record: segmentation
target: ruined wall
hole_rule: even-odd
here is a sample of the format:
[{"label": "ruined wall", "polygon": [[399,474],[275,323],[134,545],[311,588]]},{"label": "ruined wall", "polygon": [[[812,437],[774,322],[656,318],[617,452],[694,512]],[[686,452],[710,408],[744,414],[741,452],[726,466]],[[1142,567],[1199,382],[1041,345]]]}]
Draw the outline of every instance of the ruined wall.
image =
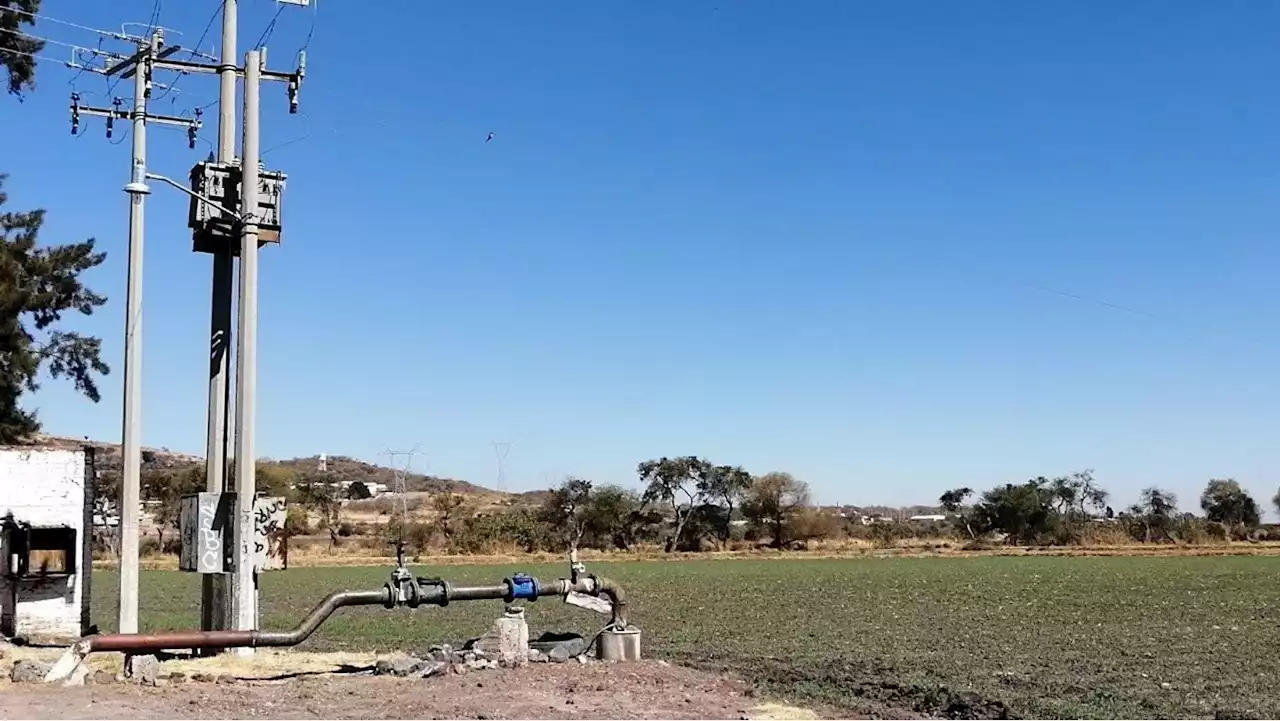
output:
[{"label": "ruined wall", "polygon": [[67,640],[77,638],[87,631],[89,615],[89,573],[91,566],[88,531],[91,514],[91,489],[86,489],[87,453],[82,450],[27,448],[0,448],[0,517],[12,514],[13,520],[37,526],[68,526],[76,530],[75,574],[68,577],[16,581],[5,577],[12,561],[10,549],[4,544],[0,574],[0,634],[43,640]]}]

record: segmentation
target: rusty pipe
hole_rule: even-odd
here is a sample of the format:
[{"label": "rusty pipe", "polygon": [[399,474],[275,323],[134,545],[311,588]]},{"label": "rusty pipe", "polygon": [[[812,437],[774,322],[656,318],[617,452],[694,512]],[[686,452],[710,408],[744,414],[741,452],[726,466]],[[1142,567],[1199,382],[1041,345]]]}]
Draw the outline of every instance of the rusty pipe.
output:
[{"label": "rusty pipe", "polygon": [[76,650],[81,656],[96,652],[132,652],[183,649],[292,646],[303,642],[338,609],[349,606],[376,605],[393,605],[389,589],[385,588],[375,591],[344,591],[332,593],[319,604],[291,631],[188,631],[141,634],[112,634],[88,636],[76,644]]}]

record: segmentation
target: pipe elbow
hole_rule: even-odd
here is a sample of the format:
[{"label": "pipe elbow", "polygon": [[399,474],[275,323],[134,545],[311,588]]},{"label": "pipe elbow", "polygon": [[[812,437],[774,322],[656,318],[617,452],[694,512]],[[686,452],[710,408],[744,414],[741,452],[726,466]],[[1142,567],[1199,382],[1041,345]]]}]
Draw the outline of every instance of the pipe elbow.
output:
[{"label": "pipe elbow", "polygon": [[612,622],[616,625],[623,627],[627,626],[626,611],[627,602],[625,593],[621,586],[607,578],[593,576],[596,595],[603,596],[609,599],[613,610]]}]

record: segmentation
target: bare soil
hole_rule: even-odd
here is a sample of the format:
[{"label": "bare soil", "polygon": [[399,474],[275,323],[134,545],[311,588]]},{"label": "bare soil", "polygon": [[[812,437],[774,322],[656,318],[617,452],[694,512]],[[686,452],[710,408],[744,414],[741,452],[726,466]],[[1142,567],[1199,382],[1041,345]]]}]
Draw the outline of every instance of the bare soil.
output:
[{"label": "bare soil", "polygon": [[743,682],[648,660],[637,664],[536,664],[520,669],[501,669],[422,679],[333,674],[292,674],[223,683],[180,683],[151,688],[126,682],[72,687],[0,683],[0,718],[89,719],[262,718],[299,719],[342,718],[400,719],[430,718],[627,719],[671,718],[690,719],[814,719],[819,715],[803,709],[761,702]]}]

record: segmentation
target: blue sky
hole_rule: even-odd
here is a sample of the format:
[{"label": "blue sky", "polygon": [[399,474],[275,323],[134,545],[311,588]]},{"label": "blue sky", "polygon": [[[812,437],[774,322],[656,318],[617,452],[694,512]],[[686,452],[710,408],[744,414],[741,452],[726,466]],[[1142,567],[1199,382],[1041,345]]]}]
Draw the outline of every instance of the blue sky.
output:
[{"label": "blue sky", "polygon": [[[894,2],[710,0],[525,3],[408,2],[322,2],[316,11],[286,8],[268,42],[271,65],[287,69],[315,21],[301,115],[289,117],[283,87],[264,88],[264,146],[269,166],[289,172],[284,243],[262,255],[259,449],[274,458],[323,452],[375,459],[382,448],[421,445],[417,469],[492,483],[495,440],[509,442],[508,487],[535,488],[567,473],[632,485],[638,460],[693,453],[760,472],[785,469],[808,481],[823,503],[928,503],[943,490],[1092,468],[1123,506],[1151,483],[1173,489],[1190,508],[1209,477],[1234,476],[1266,502],[1280,482],[1276,212],[1280,182],[1277,5],[1265,2]],[[112,373],[96,406],[54,381],[31,400],[51,432],[115,440],[119,432],[129,142],[110,146],[96,122],[69,136],[67,69],[43,62],[37,91],[0,113],[12,207],[48,207],[47,242],[97,237],[110,257],[89,279],[112,303],[75,327],[103,335]],[[183,196],[158,186],[147,209],[144,442],[202,453],[210,259],[191,253]],[[99,28],[148,19],[153,0],[46,0],[47,15]],[[179,178],[210,146],[188,151],[181,133],[152,129],[150,168]],[[213,0],[163,2],[162,22],[193,41],[217,7]],[[177,113],[216,98],[216,80],[190,76],[152,110]],[[255,42],[276,11],[270,0],[242,0],[241,46]],[[42,20],[38,35],[93,46],[93,34]],[[102,78],[79,77],[82,93],[105,91]]]}]

